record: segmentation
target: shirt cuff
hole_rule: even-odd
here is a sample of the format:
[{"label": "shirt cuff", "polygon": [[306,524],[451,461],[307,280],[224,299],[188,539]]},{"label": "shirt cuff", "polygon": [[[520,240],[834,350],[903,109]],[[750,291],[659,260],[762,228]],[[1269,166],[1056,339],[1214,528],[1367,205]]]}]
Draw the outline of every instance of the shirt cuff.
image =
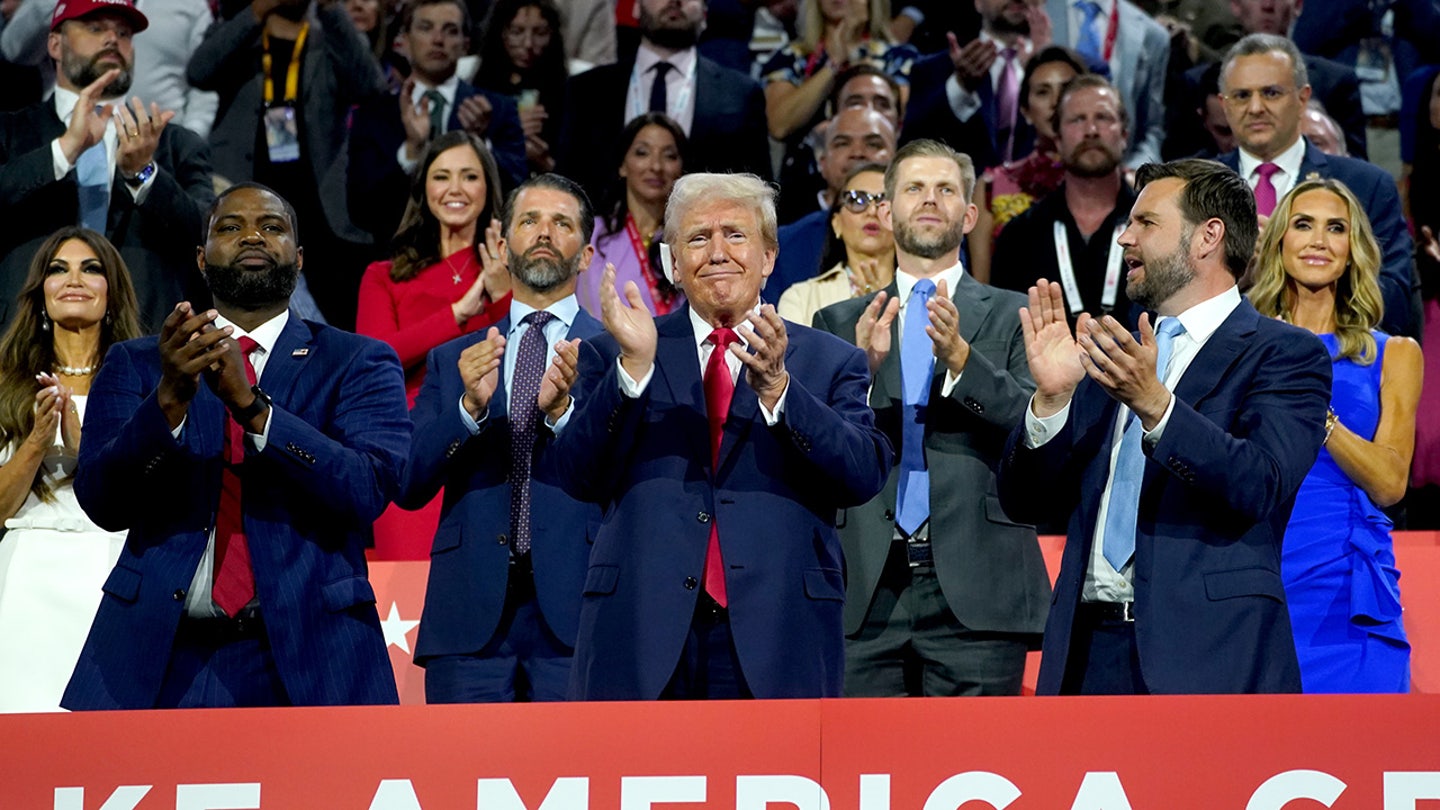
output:
[{"label": "shirt cuff", "polygon": [[1148,431],[1142,431],[1142,443],[1148,448],[1152,448],[1158,444],[1162,437],[1166,426],[1175,406],[1175,398],[1172,393],[1164,413],[1153,429]]},{"label": "shirt cuff", "polygon": [[946,98],[952,112],[959,121],[966,122],[981,108],[981,102],[978,94],[964,88],[957,77],[952,73],[946,81],[945,86]]},{"label": "shirt cuff", "polygon": [[132,199],[137,207],[143,204],[155,182],[159,172],[159,167],[156,163],[155,171],[151,172],[144,182],[138,187],[134,187],[129,184],[122,181],[122,183],[132,196]]},{"label": "shirt cuff", "polygon": [[1070,403],[1061,408],[1058,412],[1047,417],[1039,417],[1034,414],[1033,409],[1034,397],[1026,408],[1025,415],[1026,439],[1026,447],[1033,449],[1038,448],[1049,442],[1064,426],[1068,418]]},{"label": "shirt cuff", "polygon": [[784,413],[784,405],[788,394],[789,378],[787,374],[786,386],[777,400],[776,405],[773,412],[765,407],[762,401],[759,406],[768,427],[773,427],[779,422]]},{"label": "shirt cuff", "polygon": [[398,164],[407,175],[413,174],[415,169],[419,165],[419,160],[411,160],[407,157],[406,150],[406,145],[403,141],[397,149],[396,158]]},{"label": "shirt cuff", "polygon": [[265,409],[265,422],[261,432],[257,434],[246,432],[245,435],[250,441],[256,453],[260,453],[264,451],[268,441],[268,432],[273,420],[272,417],[274,410],[273,404]]},{"label": "shirt cuff", "polygon": [[906,6],[900,10],[899,15],[908,17],[914,21],[917,26],[923,24],[926,18],[924,12],[915,6]]},{"label": "shirt cuff", "polygon": [[52,163],[56,181],[58,181],[64,178],[74,167],[65,157],[59,143],[59,137],[51,141],[52,153]]},{"label": "shirt cuff", "polygon": [[458,400],[458,406],[462,422],[471,436],[477,435],[481,429],[481,425],[488,417],[488,413],[483,411],[478,420],[471,416],[464,405],[464,394]]},{"label": "shirt cuff", "polygon": [[653,376],[654,366],[653,362],[643,379],[635,381],[624,368],[623,363],[617,357],[618,378],[622,394],[628,398],[637,399],[645,392]]},{"label": "shirt cuff", "polygon": [[545,420],[546,426],[557,436],[564,430],[576,408],[576,401],[574,396],[570,396],[570,401],[561,417],[552,424],[547,416]]},{"label": "shirt cuff", "polygon": [[946,398],[950,397],[954,389],[958,384],[963,374],[963,370],[960,374],[956,374],[947,370],[944,382],[942,386],[941,395]]}]

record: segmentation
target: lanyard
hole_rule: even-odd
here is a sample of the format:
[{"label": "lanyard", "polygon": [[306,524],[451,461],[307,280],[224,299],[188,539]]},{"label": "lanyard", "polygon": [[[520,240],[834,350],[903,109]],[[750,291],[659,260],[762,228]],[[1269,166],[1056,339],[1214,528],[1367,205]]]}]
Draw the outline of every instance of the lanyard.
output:
[{"label": "lanyard", "polygon": [[[302,50],[308,34],[309,22],[302,23],[294,45],[293,51],[286,73],[284,102],[292,103],[298,98],[298,85]],[[268,107],[274,103],[274,83],[272,75],[272,60],[268,32],[262,30],[262,66],[264,74],[263,92],[265,106]]]},{"label": "lanyard", "polygon": [[[1070,314],[1076,315],[1084,310],[1084,304],[1079,291],[1069,247],[1067,229],[1062,221],[1057,220],[1053,224],[1054,243],[1061,282]],[[1123,255],[1123,250],[1117,242],[1124,229],[1124,222],[1116,225],[1108,256],[1102,296],[1102,308],[1107,311],[1113,309],[1117,298]]]},{"label": "lanyard", "polygon": [[635,254],[638,259],[642,276],[645,280],[650,292],[656,315],[666,314],[672,310],[672,301],[660,290],[658,277],[653,270],[650,262],[648,253],[634,220],[633,216],[627,213],[626,218],[626,230]]}]

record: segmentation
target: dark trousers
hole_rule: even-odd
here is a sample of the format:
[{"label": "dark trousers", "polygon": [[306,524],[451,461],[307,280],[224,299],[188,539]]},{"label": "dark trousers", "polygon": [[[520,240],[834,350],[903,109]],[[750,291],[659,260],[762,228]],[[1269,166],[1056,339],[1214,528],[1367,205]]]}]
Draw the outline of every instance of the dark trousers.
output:
[{"label": "dark trousers", "polygon": [[1071,643],[1060,691],[1063,695],[1126,695],[1149,694],[1140,666],[1134,622],[1114,617],[1115,605],[1082,603],[1078,606],[1071,636]]},{"label": "dark trousers", "polygon": [[257,615],[239,619],[181,619],[155,708],[210,708],[287,706],[291,703],[279,675],[263,620]]},{"label": "dark trousers", "polygon": [[910,567],[903,542],[894,542],[865,620],[859,631],[846,639],[845,695],[859,697],[1017,695],[1021,692],[1025,663],[1033,635],[975,631],[963,625],[950,610],[932,565]]},{"label": "dark trousers", "polygon": [[565,700],[570,676],[573,651],[552,632],[544,620],[536,594],[532,569],[527,558],[512,563],[508,577],[506,604],[497,630],[488,644],[475,654],[436,656],[425,663],[426,703],[548,702]]},{"label": "dark trousers", "polygon": [[697,608],[676,669],[660,696],[661,700],[720,700],[753,698],[743,675],[731,632],[728,611],[718,606],[709,596],[702,593],[697,601]]}]

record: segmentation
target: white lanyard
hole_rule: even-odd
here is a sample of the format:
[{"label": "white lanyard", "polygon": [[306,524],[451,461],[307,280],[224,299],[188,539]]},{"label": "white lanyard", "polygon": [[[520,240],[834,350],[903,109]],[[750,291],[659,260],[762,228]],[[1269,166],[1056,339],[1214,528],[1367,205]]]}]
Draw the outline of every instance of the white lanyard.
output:
[{"label": "white lanyard", "polygon": [[[666,114],[683,125],[684,113],[690,103],[694,88],[699,55],[690,62],[683,87],[674,100],[668,100]],[[632,70],[625,121],[628,122],[644,114],[649,111],[648,97],[640,92],[640,71]],[[657,74],[656,80],[662,80]]]},{"label": "white lanyard", "polygon": [[[1085,309],[1079,291],[1069,247],[1067,230],[1063,222],[1058,220],[1053,223],[1053,233],[1060,278],[1070,314],[1075,316]],[[1117,298],[1124,250],[1118,245],[1118,239],[1124,230],[1124,222],[1116,224],[1107,259],[1106,272],[1102,294],[1102,307],[1106,310],[1113,309]]]}]

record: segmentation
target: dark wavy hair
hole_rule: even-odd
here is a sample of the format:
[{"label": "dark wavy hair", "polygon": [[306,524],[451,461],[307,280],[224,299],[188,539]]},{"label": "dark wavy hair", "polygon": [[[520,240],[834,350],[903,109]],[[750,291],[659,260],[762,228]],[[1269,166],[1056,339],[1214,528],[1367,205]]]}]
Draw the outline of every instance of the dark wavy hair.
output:
[{"label": "dark wavy hair", "polygon": [[630,149],[641,130],[650,125],[658,126],[669,132],[674,139],[680,156],[682,176],[689,161],[689,144],[687,136],[676,121],[663,113],[647,112],[631,120],[624,128],[618,142],[620,146],[611,164],[614,168],[606,187],[601,203],[605,218],[604,230],[607,235],[617,233],[625,227],[625,221],[628,210],[626,180],[618,174]]},{"label": "dark wavy hair", "polygon": [[[13,445],[23,440],[33,428],[35,399],[38,388],[34,377],[41,372],[53,372],[57,361],[52,332],[47,332],[41,315],[45,310],[44,284],[50,264],[63,245],[72,240],[82,241],[97,255],[107,283],[106,313],[101,324],[97,357],[101,363],[109,348],[116,343],[141,336],[137,299],[127,266],[113,245],[100,233],[79,226],[68,226],[53,233],[40,247],[32,259],[25,280],[16,300],[15,316],[0,339],[0,445]],[[30,490],[43,501],[53,501],[53,494],[41,470],[31,483]]]},{"label": "dark wavy hair", "polygon": [[[562,92],[568,73],[562,30],[561,15],[553,0],[497,0],[486,16],[480,50],[480,65],[474,78],[476,86],[513,96],[521,88],[533,88],[541,91],[542,96]],[[503,33],[520,11],[528,7],[535,7],[552,30],[551,40],[531,69],[522,72],[512,64],[503,40]],[[511,76],[515,72],[522,76],[518,85],[512,84]]]},{"label": "dark wavy hair", "polygon": [[476,152],[482,165],[486,184],[486,199],[477,221],[475,245],[471,245],[478,263],[480,257],[479,251],[485,229],[501,208],[500,182],[496,162],[487,147],[475,136],[463,130],[453,130],[433,139],[412,176],[406,208],[392,242],[390,278],[397,283],[411,279],[423,269],[440,260],[440,226],[426,199],[426,180],[429,168],[442,153],[457,146],[468,145]]}]

